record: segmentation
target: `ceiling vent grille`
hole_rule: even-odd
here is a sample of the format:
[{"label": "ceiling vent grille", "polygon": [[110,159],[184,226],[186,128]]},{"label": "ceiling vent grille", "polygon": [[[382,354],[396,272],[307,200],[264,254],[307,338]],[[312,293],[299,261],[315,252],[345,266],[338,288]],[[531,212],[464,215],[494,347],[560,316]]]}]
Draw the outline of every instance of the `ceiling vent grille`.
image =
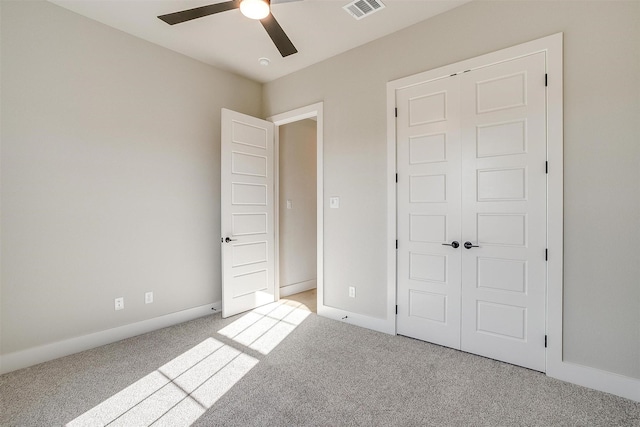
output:
[{"label": "ceiling vent grille", "polygon": [[357,20],[360,20],[386,7],[380,0],[356,0],[348,4],[343,7],[347,12]]}]

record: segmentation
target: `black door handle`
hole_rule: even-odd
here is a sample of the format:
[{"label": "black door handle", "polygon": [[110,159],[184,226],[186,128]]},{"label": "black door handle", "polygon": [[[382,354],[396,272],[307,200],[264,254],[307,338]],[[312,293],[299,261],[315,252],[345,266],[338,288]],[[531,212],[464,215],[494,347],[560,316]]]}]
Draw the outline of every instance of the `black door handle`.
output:
[{"label": "black door handle", "polygon": [[453,242],[449,244],[444,243],[441,245],[452,246],[454,248],[458,248],[460,246],[459,242],[455,241],[453,241]]},{"label": "black door handle", "polygon": [[464,247],[467,249],[471,249],[473,247],[479,247],[478,245],[474,245],[470,242],[468,241],[464,243]]},{"label": "black door handle", "polygon": [[235,241],[238,239],[232,239],[228,237],[227,237],[223,240],[227,243],[232,242],[230,241]]}]

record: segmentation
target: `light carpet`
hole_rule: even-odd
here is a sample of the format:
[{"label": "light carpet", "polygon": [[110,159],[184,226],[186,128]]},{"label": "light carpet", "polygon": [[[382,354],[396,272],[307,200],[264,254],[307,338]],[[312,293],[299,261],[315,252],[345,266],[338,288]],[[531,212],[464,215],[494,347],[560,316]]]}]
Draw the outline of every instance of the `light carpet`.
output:
[{"label": "light carpet", "polygon": [[320,317],[290,302],[270,305],[253,312],[223,319],[216,314],[0,376],[1,413],[0,426],[102,425],[287,426],[640,426],[640,403],[556,380],[537,372],[489,359],[399,336],[392,336]]}]

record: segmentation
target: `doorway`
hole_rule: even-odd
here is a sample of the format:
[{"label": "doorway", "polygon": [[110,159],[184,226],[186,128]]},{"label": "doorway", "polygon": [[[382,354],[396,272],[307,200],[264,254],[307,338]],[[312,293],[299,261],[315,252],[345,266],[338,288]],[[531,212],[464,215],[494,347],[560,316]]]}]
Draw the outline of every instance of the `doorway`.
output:
[{"label": "doorway", "polygon": [[272,117],[267,121],[226,109],[221,112],[221,246],[222,282],[222,314],[225,318],[278,300],[280,295],[279,284],[279,241],[278,176],[279,167],[278,132],[280,126],[312,118],[316,120],[316,171],[315,175],[316,189],[316,280],[317,294],[316,303],[319,313],[323,306],[323,151],[323,121],[322,102]]},{"label": "doorway", "polygon": [[275,199],[276,215],[275,213],[276,239],[275,249],[276,263],[276,292],[279,298],[286,298],[308,306],[314,313],[322,309],[323,303],[323,104],[321,102],[273,116],[267,119],[275,124],[276,172]]},{"label": "doorway", "polygon": [[278,127],[278,140],[276,156],[278,156],[278,247],[279,262],[278,269],[280,299],[284,298],[301,304],[312,312],[317,312],[316,304],[317,300],[317,222],[316,167],[317,123],[314,117],[286,124]]}]

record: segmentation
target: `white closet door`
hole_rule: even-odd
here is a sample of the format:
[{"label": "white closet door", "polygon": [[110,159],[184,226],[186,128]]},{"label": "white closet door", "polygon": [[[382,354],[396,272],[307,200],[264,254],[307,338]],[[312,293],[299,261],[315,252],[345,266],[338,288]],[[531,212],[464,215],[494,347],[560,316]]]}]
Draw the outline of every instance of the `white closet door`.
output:
[{"label": "white closet door", "polygon": [[[397,168],[398,172],[397,203],[398,248],[397,255],[397,333],[538,370],[545,371],[546,225],[546,127],[545,54],[539,53],[416,85],[397,91]],[[447,245],[454,241],[461,243],[457,249]]]},{"label": "white closet door", "polygon": [[458,79],[445,78],[415,86],[399,91],[397,96],[398,116],[397,128],[398,212],[398,259],[397,298],[398,304],[397,333],[454,348],[460,348],[460,265],[461,247],[444,246],[460,239],[460,185],[459,90]]},{"label": "white closet door", "polygon": [[546,370],[544,357],[546,274],[545,250],[546,246],[546,174],[545,61],[544,52],[468,72],[460,76],[461,91],[462,169],[462,239],[478,247],[462,248],[462,350],[541,371]]}]

